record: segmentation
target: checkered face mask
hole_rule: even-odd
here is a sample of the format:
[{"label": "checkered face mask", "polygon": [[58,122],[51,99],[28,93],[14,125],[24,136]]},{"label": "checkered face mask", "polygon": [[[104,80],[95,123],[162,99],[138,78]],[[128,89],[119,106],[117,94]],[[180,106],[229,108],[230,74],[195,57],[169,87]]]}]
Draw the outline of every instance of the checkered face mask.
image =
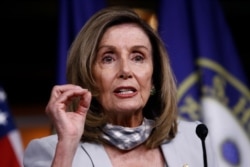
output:
[{"label": "checkered face mask", "polygon": [[104,139],[114,146],[122,150],[128,150],[132,149],[146,141],[150,134],[154,126],[155,121],[144,118],[143,122],[140,126],[133,128],[119,126],[108,124],[106,124],[102,130],[103,130],[103,136],[102,134],[103,139]]}]

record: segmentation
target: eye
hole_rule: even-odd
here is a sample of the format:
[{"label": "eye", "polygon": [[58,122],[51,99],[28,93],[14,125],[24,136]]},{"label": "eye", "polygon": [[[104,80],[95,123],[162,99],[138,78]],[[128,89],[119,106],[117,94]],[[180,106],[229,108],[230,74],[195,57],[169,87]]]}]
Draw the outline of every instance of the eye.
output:
[{"label": "eye", "polygon": [[144,58],[144,56],[142,54],[136,53],[133,58],[133,61],[138,62],[143,62]]},{"label": "eye", "polygon": [[102,59],[102,62],[105,64],[109,64],[113,62],[115,59],[110,55],[109,54],[105,55]]}]

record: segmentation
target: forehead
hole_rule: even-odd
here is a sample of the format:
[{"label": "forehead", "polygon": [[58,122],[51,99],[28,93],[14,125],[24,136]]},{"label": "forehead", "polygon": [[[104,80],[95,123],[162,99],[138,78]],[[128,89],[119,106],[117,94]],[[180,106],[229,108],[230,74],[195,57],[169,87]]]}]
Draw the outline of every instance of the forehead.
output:
[{"label": "forehead", "polygon": [[142,28],[138,25],[134,23],[125,23],[123,24],[115,25],[108,28],[104,33],[101,39],[100,44],[102,44],[110,41],[111,40],[117,41],[130,40],[131,44],[133,42],[147,43],[150,44],[149,38],[148,36]]}]

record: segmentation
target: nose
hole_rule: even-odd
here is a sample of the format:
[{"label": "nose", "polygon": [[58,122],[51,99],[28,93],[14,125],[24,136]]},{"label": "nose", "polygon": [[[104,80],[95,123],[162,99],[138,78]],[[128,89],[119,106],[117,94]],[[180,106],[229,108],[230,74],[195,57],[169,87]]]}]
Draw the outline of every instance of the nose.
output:
[{"label": "nose", "polygon": [[120,62],[120,65],[119,78],[125,79],[132,78],[132,73],[131,68],[129,62],[130,61],[126,59],[122,59]]}]

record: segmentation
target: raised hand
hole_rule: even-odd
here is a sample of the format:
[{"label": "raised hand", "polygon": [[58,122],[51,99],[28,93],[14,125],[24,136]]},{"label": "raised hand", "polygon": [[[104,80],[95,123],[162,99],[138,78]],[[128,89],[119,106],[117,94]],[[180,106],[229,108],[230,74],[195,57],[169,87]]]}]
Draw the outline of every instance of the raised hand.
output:
[{"label": "raised hand", "polygon": [[[79,86],[69,84],[66,85],[54,86],[52,90],[50,99],[46,107],[46,112],[49,116],[55,126],[59,141],[66,140],[75,141],[76,143],[79,142],[84,130],[84,126],[87,112],[89,108],[91,100],[91,93],[86,89],[84,89]],[[74,111],[67,111],[68,107],[68,106],[72,101],[72,100],[76,98],[79,98],[79,103],[76,110]]]}]

